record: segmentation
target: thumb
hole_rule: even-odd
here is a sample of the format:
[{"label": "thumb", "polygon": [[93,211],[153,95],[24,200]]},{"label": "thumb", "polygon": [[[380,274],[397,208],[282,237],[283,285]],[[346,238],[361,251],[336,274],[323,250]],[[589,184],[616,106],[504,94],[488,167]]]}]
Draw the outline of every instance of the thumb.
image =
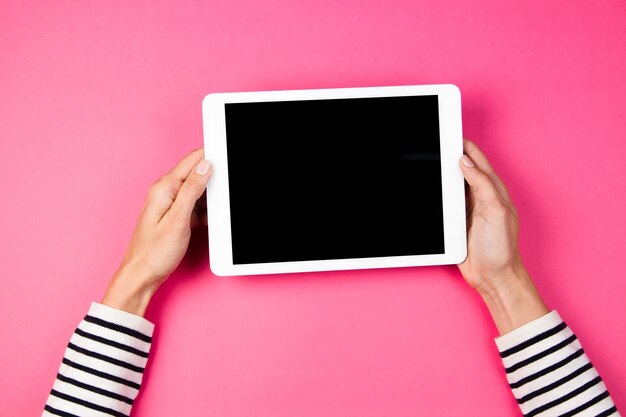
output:
[{"label": "thumb", "polygon": [[209,179],[211,175],[212,169],[210,162],[204,158],[196,166],[181,185],[171,209],[173,216],[178,219],[189,221],[191,217],[195,204],[206,188]]},{"label": "thumb", "polygon": [[497,197],[497,191],[495,185],[489,176],[476,166],[468,156],[463,154],[460,161],[461,170],[465,179],[470,186],[470,190],[478,200],[489,201]]}]

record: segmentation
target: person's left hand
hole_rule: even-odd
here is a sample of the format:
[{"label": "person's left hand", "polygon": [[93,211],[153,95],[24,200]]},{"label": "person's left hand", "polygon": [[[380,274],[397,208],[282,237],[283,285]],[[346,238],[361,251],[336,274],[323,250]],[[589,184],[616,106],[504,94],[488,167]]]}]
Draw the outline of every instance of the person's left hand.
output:
[{"label": "person's left hand", "polygon": [[112,279],[101,304],[142,316],[153,294],[158,288],[178,266],[186,252],[189,242],[192,228],[206,222],[205,202],[197,200],[202,196],[211,175],[211,165],[204,158],[203,149],[197,149],[186,156],[169,172],[162,177],[151,186],[128,248],[120,267]]}]

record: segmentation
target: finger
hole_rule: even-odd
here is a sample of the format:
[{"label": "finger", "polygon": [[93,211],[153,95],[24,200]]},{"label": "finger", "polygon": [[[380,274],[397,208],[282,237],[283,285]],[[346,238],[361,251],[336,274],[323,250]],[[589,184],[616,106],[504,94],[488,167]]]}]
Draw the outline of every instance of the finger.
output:
[{"label": "finger", "polygon": [[192,230],[201,226],[206,227],[208,224],[207,219],[207,215],[206,211],[200,210],[199,210],[197,204],[192,213],[191,217],[190,226]]},{"label": "finger", "polygon": [[164,176],[157,181],[151,186],[142,211],[142,220],[152,223],[157,223],[170,208],[175,199],[177,192],[180,187],[180,183],[176,180],[168,176]]},{"label": "finger", "polygon": [[473,192],[472,194],[471,188],[467,182],[464,182],[465,187],[464,188],[465,193],[466,209],[466,226],[469,231],[470,226],[471,228],[472,223],[474,203],[475,198]]},{"label": "finger", "polygon": [[207,198],[206,188],[201,196],[201,197],[196,205],[196,207],[206,210],[207,204],[206,196]]},{"label": "finger", "polygon": [[474,204],[476,200],[487,203],[497,198],[498,192],[490,176],[481,170],[467,155],[463,155],[460,161],[460,165],[464,178],[470,186],[471,192],[475,199]]},{"label": "finger", "polygon": [[196,210],[198,214],[199,222],[200,226],[208,226],[208,215],[207,206],[206,189],[205,189],[196,206]]},{"label": "finger", "polygon": [[198,215],[197,206],[192,213],[190,221],[190,227],[192,230],[199,226],[200,224],[199,213]]},{"label": "finger", "polygon": [[491,178],[498,191],[505,200],[510,201],[508,190],[503,182],[494,170],[491,164],[486,156],[475,143],[466,139],[464,141],[464,153],[469,156],[478,168]]},{"label": "finger", "polygon": [[181,182],[185,181],[194,167],[203,159],[204,155],[204,148],[199,148],[194,150],[189,153],[174,167],[165,175],[169,176]]},{"label": "finger", "polygon": [[182,184],[193,168],[203,157],[203,149],[199,148],[189,153],[174,167],[167,173],[153,184],[150,189],[142,213],[142,219],[151,222],[158,222],[171,207]]},{"label": "finger", "polygon": [[196,202],[204,192],[212,171],[211,164],[206,159],[202,159],[189,174],[182,184],[172,205],[171,212],[174,219],[187,222],[189,224]]},{"label": "finger", "polygon": [[493,167],[486,156],[475,143],[467,139],[463,139],[463,150],[465,154],[469,156],[474,164],[479,167],[482,171],[488,175],[490,175],[494,173]]},{"label": "finger", "polygon": [[206,189],[196,202],[192,213],[191,220],[191,229],[201,226],[207,226],[207,216],[206,193]]}]

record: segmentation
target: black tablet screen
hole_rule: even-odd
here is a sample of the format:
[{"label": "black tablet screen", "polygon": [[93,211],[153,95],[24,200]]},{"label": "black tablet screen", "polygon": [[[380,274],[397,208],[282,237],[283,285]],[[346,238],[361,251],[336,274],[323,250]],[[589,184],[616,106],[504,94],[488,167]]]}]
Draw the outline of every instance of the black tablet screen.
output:
[{"label": "black tablet screen", "polygon": [[422,96],[242,103],[225,103],[233,262],[239,264],[436,254],[444,254],[444,243],[438,101],[438,96]]}]

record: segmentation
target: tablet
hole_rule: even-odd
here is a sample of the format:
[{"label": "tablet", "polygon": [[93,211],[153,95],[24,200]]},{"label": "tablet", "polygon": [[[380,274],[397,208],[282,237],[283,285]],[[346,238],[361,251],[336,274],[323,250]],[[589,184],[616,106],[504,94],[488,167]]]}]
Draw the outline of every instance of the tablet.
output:
[{"label": "tablet", "polygon": [[226,93],[208,94],[203,101],[203,121],[206,158],[211,161],[213,169],[207,192],[210,267],[214,274],[221,276],[451,264],[461,263],[466,258],[466,238],[464,182],[459,163],[463,151],[460,90],[454,85],[407,86]]}]

